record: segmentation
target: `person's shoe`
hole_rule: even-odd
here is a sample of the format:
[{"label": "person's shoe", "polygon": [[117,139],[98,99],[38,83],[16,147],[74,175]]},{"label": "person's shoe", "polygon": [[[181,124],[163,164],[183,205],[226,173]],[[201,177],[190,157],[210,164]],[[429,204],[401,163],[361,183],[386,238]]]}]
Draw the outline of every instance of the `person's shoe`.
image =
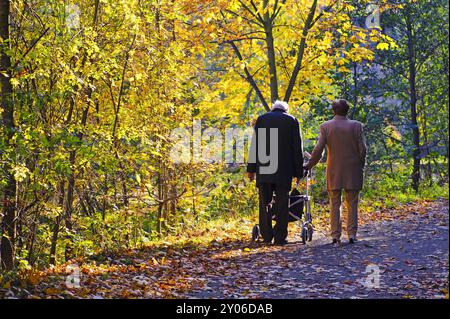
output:
[{"label": "person's shoe", "polygon": [[285,240],[283,241],[275,241],[274,244],[276,246],[283,246],[289,243],[287,242],[289,241]]},{"label": "person's shoe", "polygon": [[336,245],[341,243],[342,242],[338,239],[333,239],[332,242],[333,245]]},{"label": "person's shoe", "polygon": [[354,244],[358,241],[357,240],[356,238],[349,238],[349,244]]},{"label": "person's shoe", "polygon": [[265,244],[271,244],[274,238],[272,234],[272,236],[268,235],[270,236],[262,236],[263,242]]}]

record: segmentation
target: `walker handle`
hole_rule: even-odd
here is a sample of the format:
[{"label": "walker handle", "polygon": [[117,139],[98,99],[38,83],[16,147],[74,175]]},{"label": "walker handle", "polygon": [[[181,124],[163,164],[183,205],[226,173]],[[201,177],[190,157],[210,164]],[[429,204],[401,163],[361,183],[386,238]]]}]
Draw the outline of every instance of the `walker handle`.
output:
[{"label": "walker handle", "polygon": [[311,169],[307,170],[306,171],[306,194],[308,198],[309,196],[309,191],[310,183],[311,173]]}]

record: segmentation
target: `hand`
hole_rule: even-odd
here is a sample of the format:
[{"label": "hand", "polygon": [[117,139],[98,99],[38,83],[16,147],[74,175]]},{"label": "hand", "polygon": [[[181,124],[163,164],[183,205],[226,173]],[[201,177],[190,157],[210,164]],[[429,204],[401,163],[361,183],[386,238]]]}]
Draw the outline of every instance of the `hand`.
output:
[{"label": "hand", "polygon": [[304,170],[303,173],[303,177],[307,177],[309,174],[309,170],[307,166],[304,166],[303,169]]},{"label": "hand", "polygon": [[250,181],[253,181],[255,178],[256,173],[252,172],[247,172],[247,175]]}]

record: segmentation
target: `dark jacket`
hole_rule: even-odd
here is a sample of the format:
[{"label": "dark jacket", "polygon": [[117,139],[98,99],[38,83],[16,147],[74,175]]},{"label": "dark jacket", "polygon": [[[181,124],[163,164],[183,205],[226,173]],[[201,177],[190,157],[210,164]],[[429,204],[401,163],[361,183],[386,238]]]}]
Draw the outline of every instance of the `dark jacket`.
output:
[{"label": "dark jacket", "polygon": [[[257,184],[266,183],[278,184],[291,186],[293,177],[303,178],[303,149],[300,128],[298,120],[284,111],[276,109],[258,117],[254,127],[254,132],[250,149],[247,168],[247,172],[251,172],[256,173],[256,180]],[[264,159],[264,149],[259,155],[259,149],[263,140],[264,136],[265,131],[266,139],[265,154],[270,155],[270,160]],[[277,161],[276,170],[272,170],[275,166],[273,160]],[[271,139],[277,145],[270,145]],[[275,131],[270,129],[276,129],[277,134],[274,134]],[[264,169],[272,168],[265,172]]]}]

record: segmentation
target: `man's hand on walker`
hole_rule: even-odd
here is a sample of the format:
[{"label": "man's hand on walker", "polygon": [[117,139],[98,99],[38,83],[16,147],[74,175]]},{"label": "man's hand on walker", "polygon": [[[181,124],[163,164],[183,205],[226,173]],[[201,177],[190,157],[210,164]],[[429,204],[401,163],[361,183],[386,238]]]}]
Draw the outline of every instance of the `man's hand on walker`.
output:
[{"label": "man's hand on walker", "polygon": [[304,172],[303,170],[303,176],[304,178],[308,177],[309,173],[310,173],[310,169],[307,168],[307,166],[304,166],[303,168]]},{"label": "man's hand on walker", "polygon": [[247,172],[247,175],[250,181],[253,181],[255,178],[256,173],[252,172]]}]

